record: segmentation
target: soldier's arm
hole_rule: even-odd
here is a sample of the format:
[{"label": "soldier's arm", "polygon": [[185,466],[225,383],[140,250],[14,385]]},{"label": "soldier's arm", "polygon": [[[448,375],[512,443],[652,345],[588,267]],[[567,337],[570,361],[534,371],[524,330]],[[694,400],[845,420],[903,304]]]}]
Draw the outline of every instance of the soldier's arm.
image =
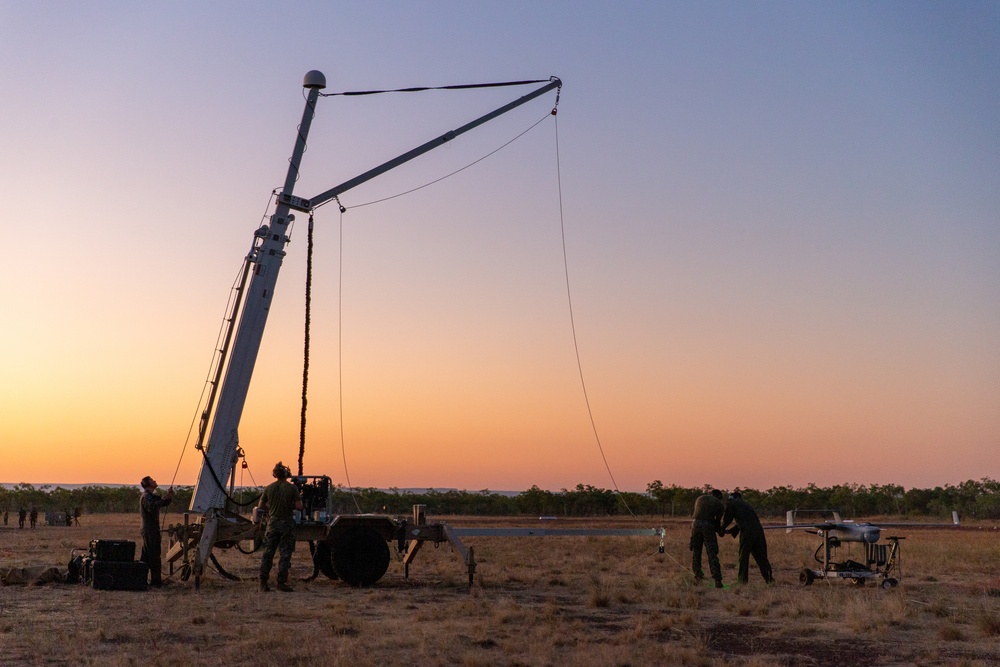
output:
[{"label": "soldier's arm", "polygon": [[267,496],[266,491],[261,493],[258,505],[258,507],[262,512],[266,512],[268,505]]},{"label": "soldier's arm", "polygon": [[732,521],[734,517],[732,507],[731,505],[727,505],[725,510],[723,514],[720,532],[725,530]]}]

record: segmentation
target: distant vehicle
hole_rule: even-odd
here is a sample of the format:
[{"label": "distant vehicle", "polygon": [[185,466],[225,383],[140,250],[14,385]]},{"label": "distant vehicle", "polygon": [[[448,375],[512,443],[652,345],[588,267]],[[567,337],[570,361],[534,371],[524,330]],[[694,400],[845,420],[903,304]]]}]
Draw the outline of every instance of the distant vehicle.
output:
[{"label": "distant vehicle", "polygon": [[[888,589],[898,586],[898,578],[892,574],[899,571],[900,540],[906,538],[897,536],[887,536],[885,543],[880,542],[882,529],[888,528],[937,527],[951,527],[960,525],[957,511],[952,513],[953,523],[874,523],[843,520],[837,510],[791,510],[786,513],[786,523],[782,525],[767,525],[766,529],[804,530],[819,535],[822,540],[814,555],[815,560],[822,566],[818,569],[804,568],[800,573],[800,583],[805,586],[811,585],[816,578],[838,578],[850,580],[855,586],[862,586],[870,579],[880,580],[881,588]],[[863,561],[848,559],[841,561],[836,559],[836,550],[845,543],[863,543],[864,552]],[[795,516],[803,513],[829,515],[832,519],[816,523],[795,523]]]}]

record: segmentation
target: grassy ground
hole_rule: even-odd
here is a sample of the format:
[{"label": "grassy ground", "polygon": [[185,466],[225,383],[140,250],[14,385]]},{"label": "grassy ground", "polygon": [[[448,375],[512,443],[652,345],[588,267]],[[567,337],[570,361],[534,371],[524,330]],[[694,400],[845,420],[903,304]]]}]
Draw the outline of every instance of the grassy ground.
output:
[{"label": "grassy ground", "polygon": [[[687,526],[667,523],[667,554],[658,554],[656,538],[466,538],[475,547],[479,566],[476,584],[470,592],[462,563],[448,546],[423,548],[406,579],[397,562],[376,586],[358,590],[324,578],[296,583],[294,594],[256,592],[257,557],[232,550],[217,553],[225,568],[249,579],[237,583],[212,574],[197,592],[191,584],[175,581],[163,589],[144,593],[96,591],[80,585],[10,586],[0,588],[0,665],[300,665],[315,664],[363,666],[393,664],[450,665],[827,665],[990,665],[1000,663],[1000,537],[993,528],[904,531],[902,584],[892,591],[819,580],[811,588],[798,585],[798,571],[812,560],[816,536],[771,531],[768,542],[778,584],[766,587],[754,571],[749,585],[718,590],[695,584],[688,570]],[[83,516],[81,527],[40,527],[35,530],[0,527],[0,570],[31,565],[66,566],[71,551],[95,538],[138,539],[138,515]],[[661,520],[548,521],[545,526],[659,527]],[[720,541],[726,582],[735,580],[736,540]],[[300,544],[292,574],[300,578],[312,573],[307,547]],[[484,525],[487,520],[448,518],[455,525]],[[539,524],[525,519],[500,522],[510,526]]]}]

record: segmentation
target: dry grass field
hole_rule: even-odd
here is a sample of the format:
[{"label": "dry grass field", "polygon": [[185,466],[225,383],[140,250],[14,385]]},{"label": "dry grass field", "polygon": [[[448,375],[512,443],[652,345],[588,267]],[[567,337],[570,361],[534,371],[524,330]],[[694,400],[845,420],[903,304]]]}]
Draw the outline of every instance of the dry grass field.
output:
[{"label": "dry grass field", "polygon": [[[160,591],[110,592],[63,584],[0,587],[0,665],[352,665],[633,665],[1000,665],[1000,535],[993,526],[903,531],[903,582],[894,590],[821,581],[808,588],[799,585],[797,572],[811,561],[817,537],[803,533],[769,532],[769,549],[778,583],[767,587],[752,570],[750,585],[717,590],[692,583],[685,523],[667,524],[666,555],[658,554],[656,538],[623,537],[466,538],[477,551],[478,579],[470,592],[461,560],[447,546],[423,548],[406,579],[398,562],[374,588],[358,589],[324,578],[296,583],[295,593],[257,593],[254,579],[258,559],[233,550],[217,553],[225,568],[249,580],[235,583],[212,572],[196,592],[192,584],[174,581]],[[97,538],[137,539],[138,515],[83,516],[81,527],[40,527],[34,530],[0,527],[0,570],[31,565],[66,566],[71,550]],[[658,527],[662,523],[621,519],[548,521],[545,526]],[[736,541],[728,537],[720,541],[726,583],[735,580]],[[532,525],[527,519],[505,521],[448,517],[453,525]],[[299,544],[293,574],[302,578],[312,573],[306,546]]]}]

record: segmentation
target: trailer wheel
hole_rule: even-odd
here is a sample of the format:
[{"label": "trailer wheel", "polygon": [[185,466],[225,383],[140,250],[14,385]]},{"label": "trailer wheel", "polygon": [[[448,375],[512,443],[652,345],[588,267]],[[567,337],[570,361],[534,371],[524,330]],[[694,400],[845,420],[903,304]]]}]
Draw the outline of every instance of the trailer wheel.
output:
[{"label": "trailer wheel", "polygon": [[881,587],[886,590],[889,590],[896,587],[899,581],[894,578],[887,578],[881,582]]},{"label": "trailer wheel", "polygon": [[378,581],[387,571],[391,556],[387,542],[373,529],[362,526],[352,526],[333,538],[332,543],[332,561],[337,575],[346,583],[352,586],[369,586]]},{"label": "trailer wheel", "polygon": [[330,579],[335,580],[339,578],[334,565],[332,557],[332,549],[330,543],[323,541],[316,544],[313,560],[315,565],[321,573]]},{"label": "trailer wheel", "polygon": [[863,587],[866,582],[866,577],[857,577],[851,579],[851,583],[856,587]]},{"label": "trailer wheel", "polygon": [[804,568],[800,573],[799,580],[801,585],[808,586],[812,584],[815,578],[815,576],[812,570],[808,568]]}]

